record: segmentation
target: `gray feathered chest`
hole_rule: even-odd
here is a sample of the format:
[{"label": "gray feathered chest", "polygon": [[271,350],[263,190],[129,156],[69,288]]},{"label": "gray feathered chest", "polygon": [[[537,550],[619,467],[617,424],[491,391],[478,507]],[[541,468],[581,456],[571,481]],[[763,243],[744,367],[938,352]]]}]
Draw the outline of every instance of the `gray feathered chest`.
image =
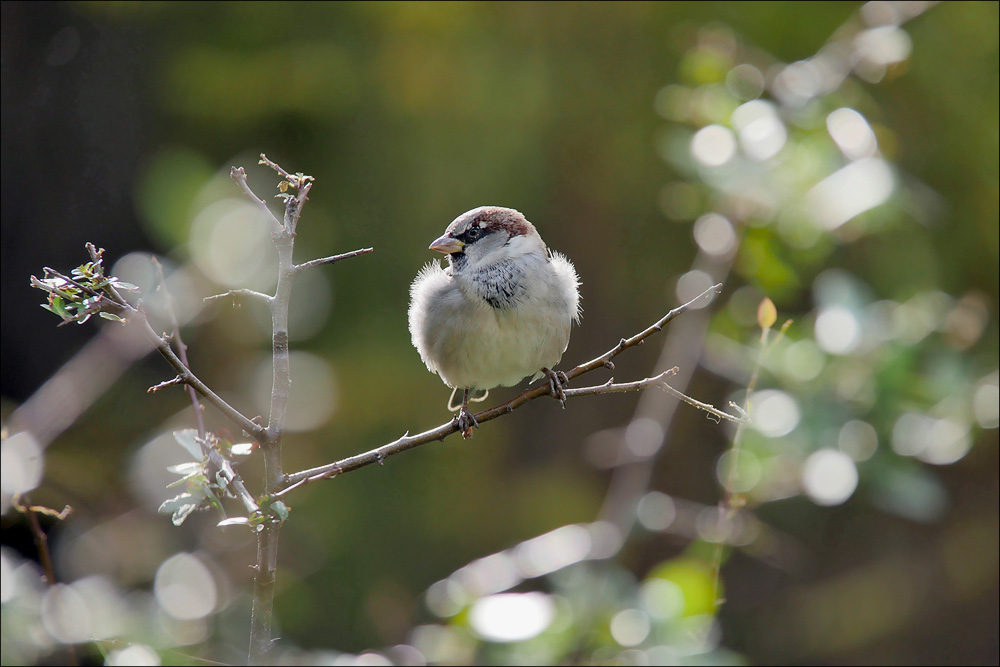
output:
[{"label": "gray feathered chest", "polygon": [[[471,297],[480,299],[492,308],[503,311],[509,311],[521,305],[528,297],[528,287],[525,262],[511,259],[503,259],[475,269],[470,269],[469,264],[464,255],[452,255],[452,266],[447,269],[453,279],[457,279],[464,284],[464,291]],[[548,263],[548,257],[539,257],[537,263]]]},{"label": "gray feathered chest", "polygon": [[509,310],[516,307],[524,300],[526,293],[525,277],[523,267],[511,260],[503,260],[489,265],[469,274],[469,278],[475,294],[481,298],[492,307],[499,310]]}]

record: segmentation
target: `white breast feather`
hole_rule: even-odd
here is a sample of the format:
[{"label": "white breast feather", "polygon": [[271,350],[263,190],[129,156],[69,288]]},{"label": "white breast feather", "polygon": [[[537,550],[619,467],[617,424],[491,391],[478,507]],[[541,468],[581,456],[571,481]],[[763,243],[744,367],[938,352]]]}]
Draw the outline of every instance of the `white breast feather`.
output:
[{"label": "white breast feather", "polygon": [[516,306],[505,310],[495,309],[476,295],[467,276],[452,276],[433,261],[421,270],[412,285],[409,318],[412,341],[429,370],[437,373],[449,387],[488,389],[497,386],[513,386],[529,375],[537,377],[541,368],[556,366],[568,344],[571,324],[579,319],[578,279],[572,263],[558,252],[549,259],[540,254],[533,259],[548,278],[526,282],[523,296]]}]

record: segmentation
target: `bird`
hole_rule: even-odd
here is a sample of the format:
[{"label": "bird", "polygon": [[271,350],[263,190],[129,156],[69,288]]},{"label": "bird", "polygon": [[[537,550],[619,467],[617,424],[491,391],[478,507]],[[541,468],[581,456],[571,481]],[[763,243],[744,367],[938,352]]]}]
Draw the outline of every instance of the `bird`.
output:
[{"label": "bird", "polygon": [[478,423],[468,409],[469,401],[484,400],[490,388],[515,385],[530,375],[532,382],[547,375],[551,394],[565,404],[566,373],[553,370],[568,346],[572,324],[580,321],[579,279],[572,262],[563,255],[548,249],[532,223],[516,209],[494,206],[482,206],[460,214],[428,248],[446,254],[447,268],[433,260],[421,269],[411,285],[408,324],[412,342],[428,370],[436,374],[453,390],[447,409],[458,412],[454,420],[466,439]]}]

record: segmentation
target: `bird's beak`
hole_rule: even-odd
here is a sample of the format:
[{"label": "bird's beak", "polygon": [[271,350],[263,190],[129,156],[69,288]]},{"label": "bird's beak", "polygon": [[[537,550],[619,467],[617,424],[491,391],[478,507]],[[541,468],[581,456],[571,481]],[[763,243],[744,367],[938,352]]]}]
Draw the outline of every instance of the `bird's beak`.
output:
[{"label": "bird's beak", "polygon": [[435,250],[446,254],[450,254],[462,252],[465,244],[457,239],[456,239],[446,235],[440,237],[431,243],[429,247],[430,250]]}]

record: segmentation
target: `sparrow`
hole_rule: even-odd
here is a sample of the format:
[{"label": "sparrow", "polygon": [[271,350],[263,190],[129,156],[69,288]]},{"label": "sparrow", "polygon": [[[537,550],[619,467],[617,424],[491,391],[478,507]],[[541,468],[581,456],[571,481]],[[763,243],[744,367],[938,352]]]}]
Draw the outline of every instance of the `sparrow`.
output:
[{"label": "sparrow", "polygon": [[458,216],[428,248],[446,254],[448,267],[434,260],[421,268],[411,286],[408,321],[412,342],[426,366],[453,390],[447,409],[460,413],[455,418],[465,438],[477,422],[467,408],[470,401],[484,400],[490,388],[515,385],[529,375],[533,381],[548,375],[552,395],[564,402],[565,373],[553,371],[568,346],[572,323],[580,321],[579,280],[573,264],[563,255],[549,250],[530,221],[516,209],[485,205]]}]

